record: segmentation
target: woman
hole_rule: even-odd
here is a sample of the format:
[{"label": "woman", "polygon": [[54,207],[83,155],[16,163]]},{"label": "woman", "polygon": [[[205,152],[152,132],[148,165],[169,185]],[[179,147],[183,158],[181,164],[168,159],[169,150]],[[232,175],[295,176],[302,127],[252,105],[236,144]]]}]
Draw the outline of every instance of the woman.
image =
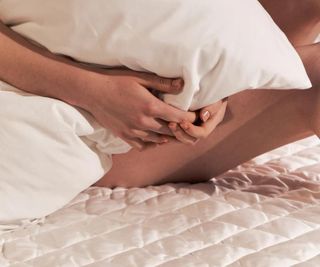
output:
[{"label": "woman", "polygon": [[[283,91],[269,90],[244,91],[230,97],[226,114],[226,101],[222,101],[201,110],[200,116],[204,123],[199,126],[193,125],[196,115],[190,112],[184,112],[167,105],[149,93],[148,88],[156,89],[164,92],[175,93],[182,89],[182,81],[161,78],[152,75],[123,70],[97,70],[82,66],[66,58],[56,56],[40,49],[27,42],[1,24],[0,47],[0,78],[21,89],[36,94],[57,98],[87,110],[104,126],[109,128],[117,135],[141,151],[132,150],[126,154],[114,155],[112,168],[96,185],[109,187],[122,186],[126,187],[141,186],[171,182],[194,182],[205,181],[255,156],[277,147],[308,136],[318,132],[320,128],[317,122],[320,117],[320,97],[318,93],[320,85],[320,46],[311,44],[319,32],[320,10],[320,0],[301,1],[297,0],[262,0],[261,2],[288,36],[299,52],[314,86],[313,89],[301,91],[292,89]],[[214,130],[224,117],[224,122]],[[159,146],[153,144],[165,144]]]}]

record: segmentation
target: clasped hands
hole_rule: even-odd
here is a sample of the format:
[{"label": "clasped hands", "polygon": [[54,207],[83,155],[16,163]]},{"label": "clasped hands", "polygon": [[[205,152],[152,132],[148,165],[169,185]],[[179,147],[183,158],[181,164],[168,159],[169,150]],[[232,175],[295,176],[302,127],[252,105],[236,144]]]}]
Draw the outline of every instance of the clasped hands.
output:
[{"label": "clasped hands", "polygon": [[207,137],[217,126],[223,119],[226,111],[227,103],[226,99],[205,107],[195,112],[181,110],[167,104],[153,95],[149,89],[157,90],[163,93],[178,94],[183,88],[183,80],[163,78],[150,73],[138,72],[125,69],[108,69],[103,71],[91,81],[96,85],[91,87],[93,91],[87,99],[87,108],[98,121],[103,126],[110,129],[115,135],[120,137],[133,147],[141,151],[148,148],[172,142],[179,142],[192,145],[196,144],[199,140]]}]

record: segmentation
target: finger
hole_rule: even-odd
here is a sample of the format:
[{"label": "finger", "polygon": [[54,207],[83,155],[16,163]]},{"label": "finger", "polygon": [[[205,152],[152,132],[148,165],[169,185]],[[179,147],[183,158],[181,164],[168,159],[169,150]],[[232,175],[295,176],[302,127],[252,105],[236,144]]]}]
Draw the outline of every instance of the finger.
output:
[{"label": "finger", "polygon": [[169,122],[169,127],[175,135],[176,139],[185,144],[189,144],[188,145],[192,144],[192,145],[196,143],[197,141],[197,139],[185,133],[180,127],[177,123],[171,122],[170,124]]},{"label": "finger", "polygon": [[150,119],[147,124],[143,130],[147,131],[151,131],[156,133],[168,136],[174,136],[172,132],[168,126],[168,123],[162,120],[158,119],[154,118],[156,119]]},{"label": "finger", "polygon": [[157,147],[159,145],[163,145],[164,143],[163,144],[159,144],[150,142],[144,142],[142,141],[137,139],[133,140],[126,140],[127,143],[131,145],[134,149],[136,149],[141,152],[146,150],[149,149]]},{"label": "finger", "polygon": [[183,130],[189,135],[195,138],[200,139],[205,138],[207,135],[208,130],[206,125],[204,124],[200,125],[202,126],[197,126],[191,123],[187,122],[182,122],[180,125]]},{"label": "finger", "polygon": [[185,120],[193,122],[197,119],[198,115],[196,112],[190,111],[183,111],[176,108],[167,104],[156,98],[155,98],[152,105],[145,109],[144,113],[146,117],[141,128],[139,129],[153,131],[161,134],[168,135],[172,136],[172,132],[168,127],[168,122],[181,122]]},{"label": "finger", "polygon": [[206,122],[212,115],[216,113],[221,109],[224,104],[225,101],[221,100],[217,102],[205,107],[206,108],[201,109],[200,113],[200,117],[203,122]]},{"label": "finger", "polygon": [[172,136],[167,136],[168,142],[169,143],[179,143],[180,145],[181,142],[179,140],[178,141],[174,135]]},{"label": "finger", "polygon": [[195,112],[185,111],[181,110],[163,102],[159,100],[158,106],[160,107],[157,110],[154,114],[154,116],[168,122],[175,122],[179,123],[183,121],[184,120],[191,122],[192,122],[196,121],[197,117],[197,116]]},{"label": "finger", "polygon": [[205,138],[222,122],[225,114],[227,103],[224,103],[218,112],[210,117],[207,122],[204,123],[200,126],[193,125],[192,123],[188,122],[185,121],[180,124],[181,128],[188,134],[193,137],[200,139]]},{"label": "finger", "polygon": [[165,93],[176,94],[180,93],[182,90],[184,85],[184,81],[180,78],[166,78],[160,77],[154,74],[148,73],[141,73],[139,76],[139,80],[138,80],[140,84],[146,87],[158,90]]},{"label": "finger", "polygon": [[166,137],[156,133],[149,131],[133,130],[132,132],[136,137],[140,138],[143,142],[148,142],[159,143],[167,143],[168,141],[168,139]]},{"label": "finger", "polygon": [[177,94],[181,92],[183,88],[184,84],[184,83],[183,79],[179,78],[167,78],[161,77],[153,73],[149,73],[145,72],[135,71],[125,68],[114,68],[112,69],[108,69],[103,71],[106,73],[111,74],[117,76],[128,76],[135,77],[140,84],[146,87],[152,88],[166,93]]},{"label": "finger", "polygon": [[143,141],[136,139],[137,140],[132,139],[128,140],[129,139],[125,139],[126,142],[134,148],[140,151],[143,151],[145,149],[146,145]]},{"label": "finger", "polygon": [[139,150],[140,151],[144,150],[146,147],[146,143],[144,142],[140,139],[136,137],[134,137],[127,133],[122,133],[122,134],[118,136],[121,138],[130,145],[134,148]]}]

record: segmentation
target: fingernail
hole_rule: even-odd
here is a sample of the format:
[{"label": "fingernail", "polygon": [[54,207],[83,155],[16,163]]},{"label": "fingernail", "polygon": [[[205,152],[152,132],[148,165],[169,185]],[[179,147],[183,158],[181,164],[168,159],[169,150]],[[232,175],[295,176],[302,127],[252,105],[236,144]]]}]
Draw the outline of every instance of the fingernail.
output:
[{"label": "fingernail", "polygon": [[177,89],[181,89],[183,86],[183,80],[179,78],[180,79],[176,79],[172,81],[172,86]]},{"label": "fingernail", "polygon": [[164,139],[166,138],[162,139],[161,140],[161,144],[167,143],[168,141],[168,139]]},{"label": "fingernail", "polygon": [[210,116],[210,112],[209,111],[205,111],[202,116],[203,123],[204,122],[206,122],[209,118]]}]

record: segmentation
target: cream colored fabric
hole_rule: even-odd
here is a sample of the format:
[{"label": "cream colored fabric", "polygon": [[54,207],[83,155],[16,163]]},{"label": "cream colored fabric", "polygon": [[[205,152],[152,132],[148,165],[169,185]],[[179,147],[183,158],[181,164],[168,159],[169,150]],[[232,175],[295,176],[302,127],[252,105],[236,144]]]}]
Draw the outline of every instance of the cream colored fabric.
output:
[{"label": "cream colored fabric", "polygon": [[259,157],[207,183],[194,185],[184,184],[174,184],[136,189],[124,189],[90,188],[82,193],[64,208],[45,218],[28,224],[11,232],[0,234],[0,267],[54,267],[58,266],[115,267],[122,266],[131,267],[221,267],[225,266],[232,267],[248,266],[265,267],[275,266],[318,267],[320,260],[320,148],[318,138],[310,138],[273,151]]},{"label": "cream colored fabric", "polygon": [[[185,82],[183,92],[178,95],[163,95],[164,101],[182,109],[195,109],[199,108],[242,90],[250,88],[309,88],[310,83],[300,59],[287,39],[256,0],[169,0],[161,1],[139,0],[27,0],[0,0],[0,19],[15,31],[50,50],[55,53],[67,55],[84,62],[110,66],[123,65],[136,70],[153,72],[165,77],[183,77]],[[110,131],[99,126],[89,114],[56,100],[24,94],[2,82],[0,88],[0,220],[11,220],[40,217],[48,214],[67,203],[77,194],[102,177],[112,167],[111,154],[127,152],[130,148],[124,141],[112,135]]]},{"label": "cream colored fabric", "polygon": [[164,101],[185,110],[196,110],[242,90],[260,88],[278,89],[307,88],[311,86],[301,61],[295,50],[281,31],[257,0],[186,0],[164,0],[160,1],[140,0],[27,0],[0,0],[0,19],[15,31],[47,48],[54,53],[67,55],[84,62],[110,66],[124,66],[135,70],[152,72],[165,77],[183,77],[185,84],[183,92],[177,96],[171,95],[164,95]]},{"label": "cream colored fabric", "polygon": [[79,193],[98,181],[111,167],[112,163],[111,154],[115,154],[121,149],[122,153],[128,151],[131,147],[118,138],[114,137],[111,132],[103,128],[84,110],[77,109],[59,100],[27,94],[11,86],[0,81],[0,221],[9,221],[27,218],[35,218],[50,214],[66,204]]}]

